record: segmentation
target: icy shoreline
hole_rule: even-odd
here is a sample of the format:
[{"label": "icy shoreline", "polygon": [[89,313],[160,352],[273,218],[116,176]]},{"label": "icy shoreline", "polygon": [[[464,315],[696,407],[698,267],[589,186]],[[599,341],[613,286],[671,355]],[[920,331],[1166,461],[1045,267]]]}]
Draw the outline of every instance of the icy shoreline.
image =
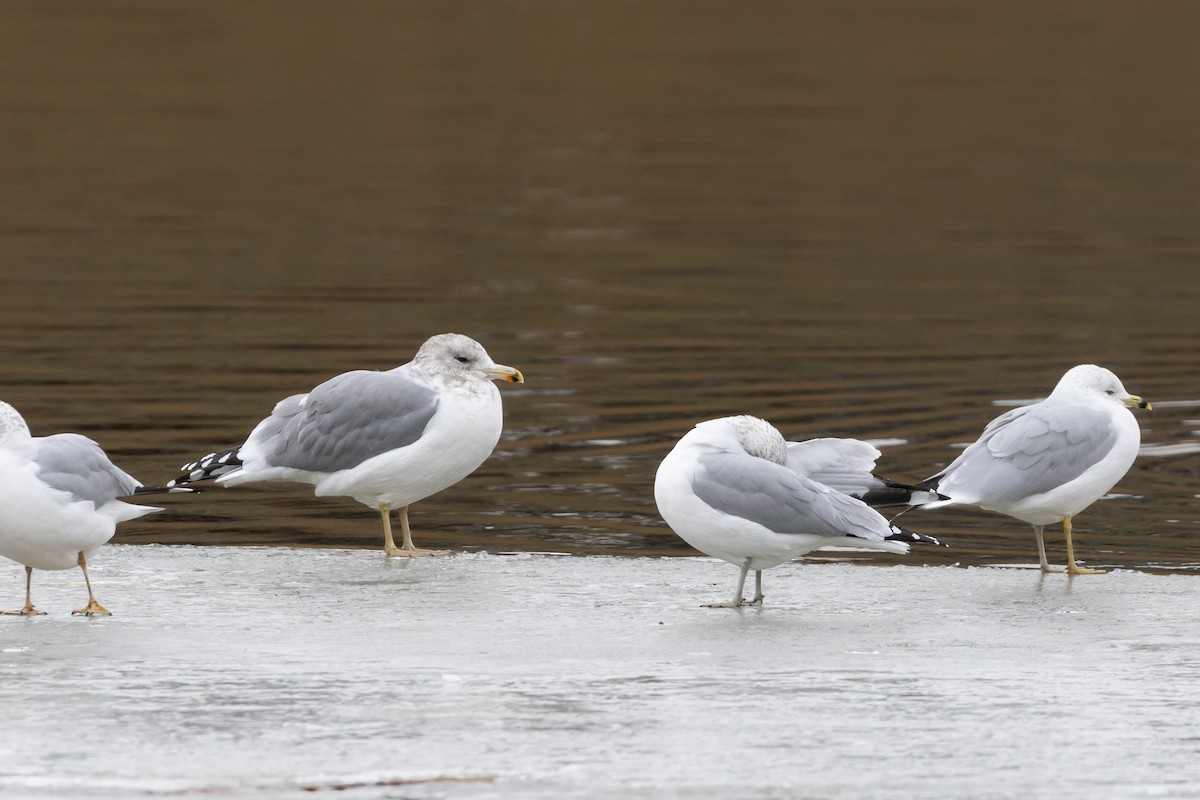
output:
[{"label": "icy shoreline", "polygon": [[[46,618],[0,617],[0,702],[6,714],[0,741],[0,795],[36,798],[177,796],[290,797],[298,793],[358,798],[823,797],[1093,797],[1099,784],[1111,797],[1200,796],[1192,764],[1200,706],[1193,690],[1200,671],[1194,576],[1125,572],[1076,578],[1013,569],[900,567],[794,562],[766,572],[764,609],[707,609],[701,604],[728,599],[737,570],[718,560],[472,554],[404,563],[370,551],[112,545],[98,552],[91,570],[98,598],[115,613],[111,620],[70,617],[85,595],[78,573],[36,573],[34,599]],[[6,563],[0,578],[5,607],[20,605],[21,567]]]}]

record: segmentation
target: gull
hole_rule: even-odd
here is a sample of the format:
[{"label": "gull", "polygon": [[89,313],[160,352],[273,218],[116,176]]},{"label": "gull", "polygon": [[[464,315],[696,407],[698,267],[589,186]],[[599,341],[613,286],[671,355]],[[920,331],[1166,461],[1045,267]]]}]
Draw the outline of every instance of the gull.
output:
[{"label": "gull", "polygon": [[[677,535],[697,549],[741,568],[733,601],[708,607],[739,607],[745,604],[743,592],[748,571],[755,570],[755,594],[749,605],[763,604],[762,571],[824,546],[849,546],[906,554],[910,542],[941,544],[935,539],[894,526],[864,502],[816,480],[811,475],[820,473],[819,458],[806,465],[799,455],[792,461],[809,476],[789,467],[789,445],[779,431],[764,419],[743,415],[704,421],[685,434],[661,463],[656,474],[654,492],[660,514]],[[826,465],[825,474],[839,471]]]},{"label": "gull", "polygon": [[949,498],[922,506],[929,509],[952,504],[967,504],[1002,513],[1033,525],[1042,572],[1052,571],[1047,560],[1043,536],[1044,525],[1061,522],[1066,542],[1068,574],[1101,574],[1105,570],[1080,568],[1074,560],[1071,519],[1105,494],[1126,474],[1136,457],[1140,441],[1140,428],[1130,409],[1151,407],[1149,403],[1129,393],[1114,373],[1097,365],[1085,364],[1068,369],[1047,399],[1006,412],[987,425],[981,436],[943,470],[920,484]]},{"label": "gull", "polygon": [[[182,467],[183,473],[166,486],[195,488],[197,483],[211,480],[229,487],[260,481],[287,481],[313,484],[317,496],[348,496],[380,513],[387,556],[425,556],[447,552],[418,549],[413,545],[407,512],[410,505],[460,481],[482,464],[498,442],[502,426],[502,401],[493,380],[524,383],[520,370],[495,363],[479,343],[464,335],[448,333],[429,337],[409,363],[387,371],[356,370],[333,377],[307,393],[293,395],[279,402],[238,447],[207,455]],[[402,534],[402,547],[394,545],[390,510],[398,508]]]},{"label": "gull", "polygon": [[72,614],[91,616],[112,614],[95,599],[87,569],[88,558],[114,535],[118,523],[134,519],[162,509],[133,504],[117,499],[139,493],[142,484],[114,465],[96,442],[73,432],[33,438],[25,420],[10,404],[0,401],[0,555],[26,566],[26,600],[22,609],[0,613],[27,616],[45,614],[34,607],[31,597],[32,570],[58,570],[80,567],[88,590],[88,604]]}]

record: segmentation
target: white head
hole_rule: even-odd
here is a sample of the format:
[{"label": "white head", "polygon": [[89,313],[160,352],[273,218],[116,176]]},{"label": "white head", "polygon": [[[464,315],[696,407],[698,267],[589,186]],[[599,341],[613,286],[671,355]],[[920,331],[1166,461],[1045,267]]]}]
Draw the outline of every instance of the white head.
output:
[{"label": "white head", "polygon": [[747,415],[742,415],[715,419],[700,423],[694,429],[715,443],[726,443],[731,441],[750,455],[782,465],[787,464],[787,444],[785,438],[774,426],[762,419]]},{"label": "white head", "polygon": [[16,409],[6,402],[0,401],[0,446],[8,446],[31,438],[31,433],[25,421]]},{"label": "white head", "polygon": [[517,383],[524,383],[523,375],[515,368],[496,364],[478,342],[464,335],[452,333],[434,335],[422,345],[413,360],[414,368],[428,375],[436,375],[447,381],[485,381],[497,379]]},{"label": "white head", "polygon": [[1109,370],[1092,364],[1082,364],[1074,367],[1067,371],[1056,386],[1052,394],[1060,396],[1067,395],[1081,396],[1113,402],[1129,407],[1150,408],[1150,404],[1138,396],[1129,393],[1115,374]]}]

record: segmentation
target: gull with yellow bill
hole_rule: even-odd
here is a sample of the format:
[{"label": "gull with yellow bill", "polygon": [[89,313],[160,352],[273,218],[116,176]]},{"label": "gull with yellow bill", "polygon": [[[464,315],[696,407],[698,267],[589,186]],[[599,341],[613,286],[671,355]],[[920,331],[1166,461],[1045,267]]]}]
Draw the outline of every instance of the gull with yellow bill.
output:
[{"label": "gull with yellow bill", "polygon": [[[411,362],[387,371],[354,370],[334,377],[309,392],[284,398],[254,429],[241,446],[209,454],[182,467],[183,474],[167,484],[171,487],[192,489],[209,480],[229,487],[260,481],[310,482],[318,496],[348,496],[378,511],[382,522],[385,552],[390,556],[424,556],[444,553],[414,547],[407,517],[408,506],[460,481],[479,467],[493,451],[502,430],[502,401],[493,380],[524,383],[520,370],[495,363],[479,343],[464,335],[450,333],[433,336],[422,345]],[[402,535],[400,548],[393,541],[390,513],[398,509]]]}]

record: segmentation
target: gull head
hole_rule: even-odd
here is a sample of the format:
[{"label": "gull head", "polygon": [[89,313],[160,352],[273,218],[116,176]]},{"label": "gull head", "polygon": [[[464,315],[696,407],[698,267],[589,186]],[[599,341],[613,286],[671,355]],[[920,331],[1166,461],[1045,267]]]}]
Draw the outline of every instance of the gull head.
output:
[{"label": "gull head", "polygon": [[1091,364],[1084,364],[1073,367],[1066,372],[1055,388],[1052,395],[1064,395],[1083,396],[1119,404],[1129,408],[1151,408],[1150,404],[1139,396],[1130,394],[1116,375],[1108,369]]},{"label": "gull head", "polygon": [[434,335],[422,345],[413,360],[415,366],[425,372],[440,375],[448,380],[475,380],[479,381],[498,380],[515,383],[524,383],[523,375],[518,369],[495,363],[480,343],[467,336],[454,333]]},{"label": "gull head", "polygon": [[752,456],[783,465],[787,464],[787,443],[783,436],[774,426],[762,419],[747,415],[740,415],[711,420],[697,424],[694,428],[707,443],[720,447],[727,447],[732,443]]},{"label": "gull head", "polygon": [[0,401],[0,446],[5,446],[15,444],[21,441],[27,440],[31,437],[31,433],[25,421],[16,409],[6,402]]}]

